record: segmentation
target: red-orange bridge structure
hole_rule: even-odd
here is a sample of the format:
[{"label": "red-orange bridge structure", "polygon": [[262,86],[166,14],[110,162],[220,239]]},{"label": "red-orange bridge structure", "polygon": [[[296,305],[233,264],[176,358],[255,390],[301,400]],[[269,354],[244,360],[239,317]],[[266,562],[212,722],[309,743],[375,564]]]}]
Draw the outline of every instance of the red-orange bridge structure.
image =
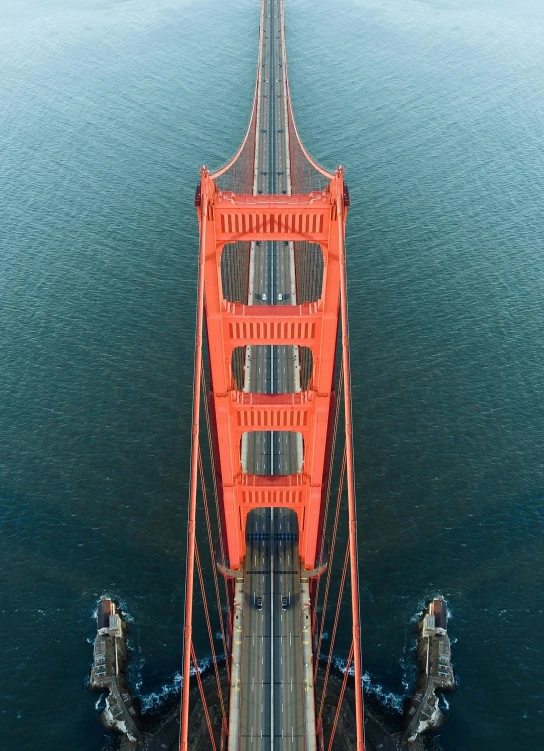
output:
[{"label": "red-orange bridge structure", "polygon": [[[240,149],[224,167],[212,173],[203,166],[195,198],[199,224],[200,242],[188,546],[180,750],[186,751],[190,745],[190,673],[196,675],[207,719],[211,747],[232,751],[288,749],[292,751],[332,748],[349,673],[354,675],[353,697],[357,751],[364,751],[356,527],[351,416],[345,249],[344,241],[349,195],[341,166],[332,174],[316,163],[304,148],[295,125],[288,84],[283,0],[261,0],[256,90],[250,123]],[[221,723],[215,722],[200,676],[193,632],[193,610],[199,596],[193,579],[196,565],[221,710]],[[329,721],[331,660],[343,603],[349,613],[351,637],[344,678],[335,700],[338,707]],[[197,547],[200,527],[207,532],[216,603],[207,601],[205,565]],[[327,655],[322,652],[328,606],[332,620]],[[226,666],[219,662],[214,641],[219,624]],[[215,516],[207,503],[211,494],[215,500]],[[228,690],[220,677],[223,669],[228,676]],[[331,575],[336,560],[339,575]]]}]

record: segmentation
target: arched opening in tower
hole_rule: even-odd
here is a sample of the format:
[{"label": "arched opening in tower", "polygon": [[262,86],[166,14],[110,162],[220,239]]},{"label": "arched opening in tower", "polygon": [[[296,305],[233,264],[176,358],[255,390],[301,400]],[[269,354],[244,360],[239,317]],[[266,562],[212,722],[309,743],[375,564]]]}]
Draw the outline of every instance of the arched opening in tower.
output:
[{"label": "arched opening in tower", "polygon": [[248,299],[249,273],[251,245],[250,241],[241,241],[225,245],[222,250],[220,266],[221,270],[221,276],[222,294],[223,298],[229,302],[239,302],[247,305]]},{"label": "arched opening in tower", "polygon": [[[282,350],[283,358],[275,357],[270,345],[254,345],[250,347],[242,346],[234,348],[231,358],[231,373],[234,388],[249,393],[293,393],[311,388],[313,369],[313,356],[310,348],[303,346],[282,346],[277,349]],[[272,371],[265,382],[257,377],[268,368],[269,360],[277,363],[276,372]],[[292,362],[292,368],[288,367],[288,362]],[[250,371],[254,368],[253,375]]]}]

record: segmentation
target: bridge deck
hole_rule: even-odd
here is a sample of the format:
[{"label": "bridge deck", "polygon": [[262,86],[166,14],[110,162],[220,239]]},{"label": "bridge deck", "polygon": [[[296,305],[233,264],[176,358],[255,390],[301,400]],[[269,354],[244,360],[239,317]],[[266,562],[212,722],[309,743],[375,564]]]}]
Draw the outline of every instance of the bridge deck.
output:
[{"label": "bridge deck", "polygon": [[[278,509],[258,509],[248,517],[244,586],[240,695],[239,747],[242,751],[281,748],[299,751],[305,748],[305,724],[303,679],[301,587],[297,519],[292,511]],[[262,13],[260,82],[258,86],[256,152],[254,194],[291,194],[288,137],[287,94],[283,71],[283,37],[280,0],[265,0]],[[251,252],[248,305],[294,305],[296,301],[293,243],[281,242],[253,242]],[[247,347],[244,390],[255,393],[292,393],[300,390],[298,348],[291,346]],[[302,461],[302,440],[297,434],[263,431],[244,436],[242,450],[244,470],[258,475],[291,474],[300,470]],[[236,745],[231,734],[229,750]]]},{"label": "bridge deck", "polygon": [[241,748],[254,751],[275,748],[303,749],[305,732],[303,706],[300,574],[296,528],[297,524],[295,514],[286,516],[274,509],[261,509],[252,514],[248,532],[248,543],[245,569],[241,682],[242,697],[240,731]]}]

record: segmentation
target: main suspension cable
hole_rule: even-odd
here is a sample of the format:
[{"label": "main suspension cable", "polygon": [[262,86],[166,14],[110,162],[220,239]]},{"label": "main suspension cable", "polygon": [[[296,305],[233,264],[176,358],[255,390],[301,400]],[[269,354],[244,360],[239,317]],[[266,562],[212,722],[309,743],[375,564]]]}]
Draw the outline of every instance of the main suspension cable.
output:
[{"label": "main suspension cable", "polygon": [[364,702],[362,686],[362,676],[360,634],[359,575],[358,566],[357,529],[352,429],[351,392],[349,354],[346,265],[345,250],[345,219],[347,187],[343,181],[343,168],[338,168],[337,173],[339,184],[336,198],[338,215],[341,219],[338,224],[338,242],[340,265],[340,299],[342,342],[342,358],[345,378],[344,399],[345,432],[347,463],[347,484],[350,558],[350,577],[352,608],[353,658],[355,683],[354,687],[357,742],[357,751],[364,751],[365,746],[364,735]]},{"label": "main suspension cable", "polygon": [[188,510],[186,578],[185,598],[184,639],[183,664],[183,681],[180,718],[180,730],[179,743],[180,751],[188,751],[187,745],[189,718],[190,674],[192,639],[192,627],[194,580],[194,552],[196,537],[196,508],[197,496],[200,408],[204,306],[204,281],[205,247],[204,240],[207,221],[207,196],[204,190],[201,208],[200,222],[201,238],[200,243],[196,330],[195,335],[195,364],[193,390],[193,402],[190,486]]}]

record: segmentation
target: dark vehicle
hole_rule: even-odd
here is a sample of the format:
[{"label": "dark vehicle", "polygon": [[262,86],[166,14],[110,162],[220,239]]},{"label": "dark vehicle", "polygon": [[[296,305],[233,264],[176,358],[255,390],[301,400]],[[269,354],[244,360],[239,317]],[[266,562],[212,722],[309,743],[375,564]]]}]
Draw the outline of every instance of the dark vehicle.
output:
[{"label": "dark vehicle", "polygon": [[282,610],[286,611],[285,610],[288,608],[288,598],[284,596],[283,598],[282,596]]}]

